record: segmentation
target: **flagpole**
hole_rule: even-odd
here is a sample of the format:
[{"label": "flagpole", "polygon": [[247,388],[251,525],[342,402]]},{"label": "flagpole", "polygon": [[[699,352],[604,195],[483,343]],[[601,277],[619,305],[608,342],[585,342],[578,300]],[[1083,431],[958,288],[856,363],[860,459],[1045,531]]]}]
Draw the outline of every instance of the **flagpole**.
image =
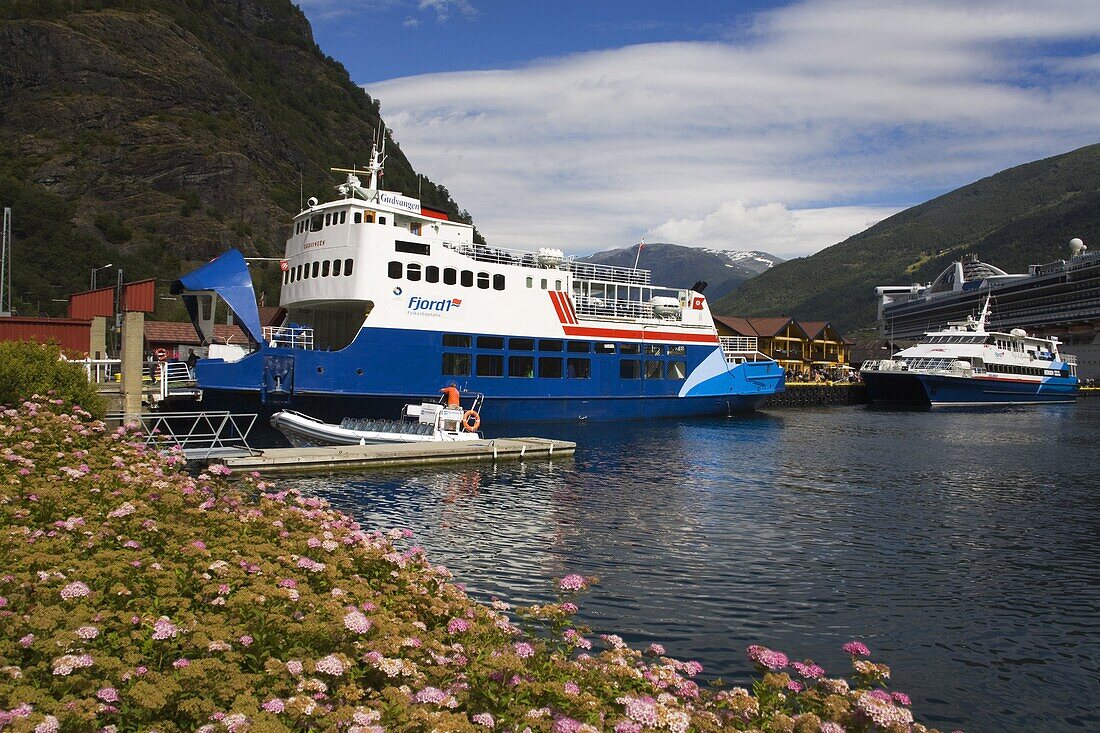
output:
[{"label": "flagpole", "polygon": [[644,235],[638,245],[638,249],[636,254],[636,258],[633,269],[637,269],[639,258],[640,260],[640,254],[644,245]]}]

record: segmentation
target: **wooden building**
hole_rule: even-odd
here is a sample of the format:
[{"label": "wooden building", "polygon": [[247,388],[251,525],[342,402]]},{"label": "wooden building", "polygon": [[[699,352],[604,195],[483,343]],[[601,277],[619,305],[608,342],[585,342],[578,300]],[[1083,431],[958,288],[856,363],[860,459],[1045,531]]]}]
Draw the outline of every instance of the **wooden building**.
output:
[{"label": "wooden building", "polygon": [[788,317],[748,318],[725,316],[713,316],[720,338],[756,339],[756,350],[776,361],[791,375],[810,375],[816,372],[826,372],[835,370],[848,365],[850,343],[827,321],[801,321]]}]

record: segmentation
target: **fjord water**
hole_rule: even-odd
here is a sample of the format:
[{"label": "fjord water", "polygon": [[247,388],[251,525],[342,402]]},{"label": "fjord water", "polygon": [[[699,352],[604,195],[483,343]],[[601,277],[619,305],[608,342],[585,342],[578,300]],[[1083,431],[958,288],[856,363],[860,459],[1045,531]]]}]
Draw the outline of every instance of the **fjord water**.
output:
[{"label": "fjord water", "polygon": [[635,423],[508,426],[507,434],[535,434],[578,442],[573,459],[334,475],[288,481],[349,511],[367,528],[409,527],[432,561],[444,565],[477,597],[495,596],[520,604],[552,599],[551,579],[575,572],[602,578],[582,603],[581,617],[597,633],[618,633],[636,646],[659,641],[672,656],[700,660],[708,677],[748,685],[752,671],[743,649],[756,642],[820,663],[833,675],[850,671],[840,644],[857,637],[894,670],[891,687],[911,694],[918,720],[948,730],[960,727],[971,733],[1011,730],[1100,730],[1100,477],[1097,470],[1100,400],[1084,399],[1078,405],[925,412],[882,411],[859,407],[767,411],[745,417]]}]

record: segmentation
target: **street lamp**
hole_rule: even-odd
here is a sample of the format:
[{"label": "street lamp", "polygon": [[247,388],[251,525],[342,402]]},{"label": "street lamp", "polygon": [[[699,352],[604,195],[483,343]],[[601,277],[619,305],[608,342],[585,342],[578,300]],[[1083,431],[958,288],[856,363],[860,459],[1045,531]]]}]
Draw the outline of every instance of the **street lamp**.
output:
[{"label": "street lamp", "polygon": [[107,263],[109,264],[99,267],[95,267],[91,269],[91,280],[90,282],[91,290],[96,290],[96,275],[97,271],[109,268],[113,266],[113,263]]}]

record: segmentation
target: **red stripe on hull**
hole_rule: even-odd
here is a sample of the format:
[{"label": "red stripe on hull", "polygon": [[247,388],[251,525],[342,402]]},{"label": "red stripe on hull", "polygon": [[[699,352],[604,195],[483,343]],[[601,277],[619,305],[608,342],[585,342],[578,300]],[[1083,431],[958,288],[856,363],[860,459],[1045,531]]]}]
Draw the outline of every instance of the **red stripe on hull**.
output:
[{"label": "red stripe on hull", "polygon": [[554,308],[557,314],[560,323],[567,323],[567,320],[561,304],[558,297],[559,294],[555,291],[549,291],[549,295]]}]

